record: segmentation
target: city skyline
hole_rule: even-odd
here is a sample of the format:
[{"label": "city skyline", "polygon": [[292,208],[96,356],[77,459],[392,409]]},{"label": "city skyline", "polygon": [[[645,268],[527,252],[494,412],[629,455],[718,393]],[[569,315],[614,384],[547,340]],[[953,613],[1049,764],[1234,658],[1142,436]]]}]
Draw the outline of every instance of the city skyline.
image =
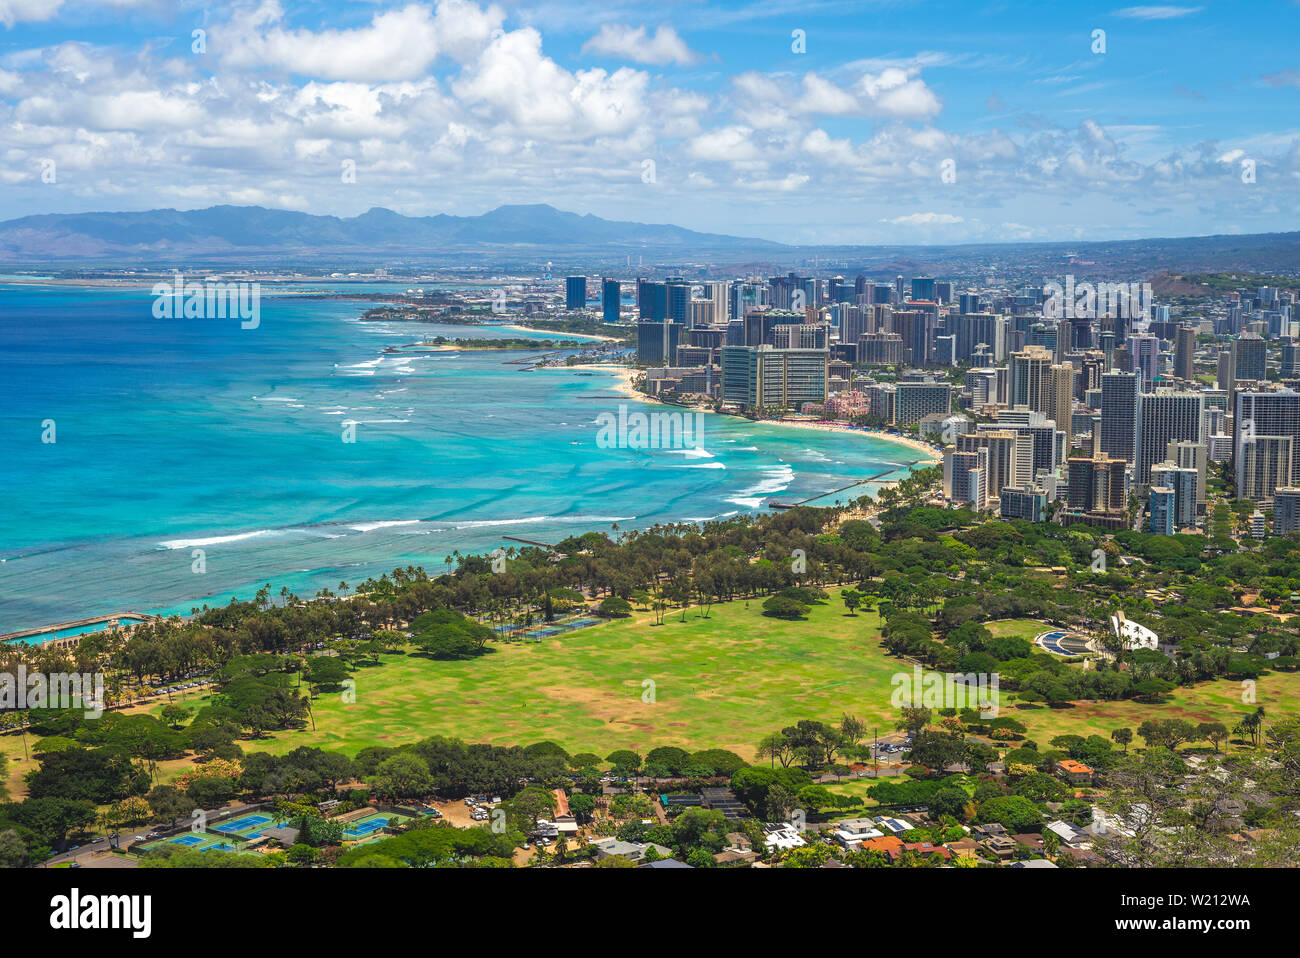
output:
[{"label": "city skyline", "polygon": [[[797,244],[917,244],[1108,239],[1285,231],[1295,221],[1300,132],[1276,121],[1294,113],[1300,78],[1285,23],[1300,19],[1300,5],[1113,5],[1061,12],[1017,3],[981,13],[946,3],[649,5],[431,3],[167,5],[129,0],[53,3],[0,2],[0,124],[6,189],[0,219],[50,212],[258,205],[349,217],[378,205],[409,215],[480,213],[503,203],[545,202],[575,212]],[[1213,42],[1216,57],[1186,57]]]}]

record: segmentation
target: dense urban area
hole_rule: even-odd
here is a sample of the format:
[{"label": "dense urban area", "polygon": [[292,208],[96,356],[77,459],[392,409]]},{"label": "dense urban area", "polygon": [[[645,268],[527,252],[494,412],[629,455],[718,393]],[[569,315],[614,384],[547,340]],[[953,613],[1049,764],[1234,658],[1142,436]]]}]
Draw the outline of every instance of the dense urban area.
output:
[{"label": "dense urban area", "polygon": [[[269,590],[185,617],[142,616],[38,643],[5,642],[0,745],[0,865],[15,867],[856,867],[1085,868],[1300,864],[1300,391],[1295,278],[1242,274],[1165,275],[1119,284],[1070,259],[1047,281],[845,277],[817,270],[740,278],[541,278],[453,295],[413,288],[366,317],[471,324],[525,322],[555,341],[489,340],[475,348],[532,349],[531,363],[618,365],[635,397],[702,412],[854,431],[912,446],[921,459],[903,478],[860,483],[823,508],[783,502],[717,521],[591,532],[548,545],[517,540],[489,555],[448,555],[440,569],[406,568],[307,597]],[[101,709],[48,707],[21,685],[25,675],[102,675]],[[598,345],[574,348],[571,333],[603,336]]]}]

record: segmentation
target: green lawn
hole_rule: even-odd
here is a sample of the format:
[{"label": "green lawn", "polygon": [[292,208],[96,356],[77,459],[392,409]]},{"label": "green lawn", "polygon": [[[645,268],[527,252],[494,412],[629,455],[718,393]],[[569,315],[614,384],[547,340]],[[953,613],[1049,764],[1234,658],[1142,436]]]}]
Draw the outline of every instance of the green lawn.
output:
[{"label": "green lawn", "polygon": [[789,622],[764,617],[758,602],[715,605],[706,619],[697,609],[669,616],[657,627],[644,615],[533,643],[493,646],[493,653],[472,661],[442,662],[411,656],[383,656],[383,665],[356,671],[356,704],[345,704],[338,693],[323,694],[314,702],[315,727],[244,745],[280,753],[303,743],[354,752],[367,745],[405,743],[434,733],[501,744],[526,744],[551,738],[572,752],[593,751],[604,756],[617,747],[645,751],[660,745],[727,748],[751,759],[762,736],[805,717],[837,722],[845,710],[889,729],[890,676],[904,664],[886,656],[880,646],[876,613],[847,616],[838,598],[814,609],[807,621]]},{"label": "green lawn", "polygon": [[[670,616],[658,627],[645,614],[534,643],[493,645],[494,652],[472,661],[440,662],[417,656],[385,655],[381,664],[356,670],[356,702],[348,705],[339,693],[321,694],[312,706],[316,726],[241,743],[246,750],[281,753],[302,744],[354,753],[367,745],[397,745],[438,733],[472,742],[524,745],[552,738],[571,752],[592,751],[602,756],[619,747],[645,752],[658,745],[729,749],[751,760],[761,737],[805,717],[835,722],[847,711],[883,732],[894,728],[891,677],[912,667],[886,654],[880,645],[876,613],[847,616],[838,598],[813,609],[807,621],[789,622],[762,616],[760,602],[715,605],[706,619],[698,609]],[[1004,693],[1004,713],[1024,722],[1041,746],[1061,733],[1106,734],[1123,725],[1134,729],[1149,717],[1232,723],[1255,707],[1240,700],[1240,684],[1221,681],[1175,691],[1166,703],[1100,702],[1055,708],[1016,705],[1013,693]],[[1256,698],[1272,717],[1296,712],[1300,699],[1300,674],[1274,673],[1259,680]],[[989,624],[993,633],[1033,636],[1049,627],[1029,619]],[[646,680],[653,682],[654,701],[643,701]],[[166,769],[170,778],[188,762]]]}]

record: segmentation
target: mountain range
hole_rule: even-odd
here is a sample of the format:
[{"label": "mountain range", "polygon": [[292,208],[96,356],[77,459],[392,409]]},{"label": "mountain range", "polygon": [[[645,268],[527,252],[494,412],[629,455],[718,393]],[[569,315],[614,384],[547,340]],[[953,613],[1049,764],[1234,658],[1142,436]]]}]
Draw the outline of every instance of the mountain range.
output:
[{"label": "mountain range", "polygon": [[336,258],[353,255],[424,256],[466,251],[485,253],[527,253],[533,260],[552,248],[558,252],[596,248],[612,252],[751,254],[784,249],[781,243],[698,232],[675,226],[616,221],[562,211],[546,204],[502,206],[480,215],[409,217],[378,206],[352,219],[259,207],[219,206],[204,209],[33,215],[0,223],[0,262],[123,261],[150,263],[178,258],[277,257],[288,259]]},{"label": "mountain range", "polygon": [[609,220],[535,204],[502,206],[479,215],[410,217],[379,207],[349,218],[251,206],[217,206],[204,209],[40,214],[0,222],[0,265],[67,271],[83,268],[291,267],[361,269],[367,266],[472,266],[488,269],[568,264],[585,269],[675,270],[704,264],[721,275],[768,274],[788,268],[832,268],[846,275],[860,272],[879,277],[928,275],[997,276],[1009,281],[1040,280],[1043,273],[1135,278],[1191,272],[1235,271],[1300,275],[1300,232],[1100,241],[979,243],[940,245],[789,245],[769,240],[700,232],[672,225]]}]

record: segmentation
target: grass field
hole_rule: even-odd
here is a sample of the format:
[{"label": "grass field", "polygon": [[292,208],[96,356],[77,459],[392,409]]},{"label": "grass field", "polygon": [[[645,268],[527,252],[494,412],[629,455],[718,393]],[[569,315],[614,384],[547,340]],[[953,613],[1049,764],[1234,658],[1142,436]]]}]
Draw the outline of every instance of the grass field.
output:
[{"label": "grass field", "polygon": [[503,744],[526,744],[551,738],[572,752],[591,750],[602,755],[621,747],[645,751],[660,745],[728,748],[750,759],[761,737],[803,717],[837,721],[845,710],[877,722],[887,718],[891,688],[888,682],[900,663],[885,656],[878,644],[878,619],[874,613],[847,616],[838,601],[814,608],[808,621],[789,622],[763,617],[758,602],[715,605],[707,619],[697,610],[671,616],[659,627],[644,616],[585,629],[543,642],[496,646],[493,654],[468,662],[440,662],[418,657],[384,656],[382,666],[356,671],[356,704],[346,705],[338,693],[321,695],[313,705],[317,729],[280,734],[264,745],[276,753],[306,743],[353,752],[369,744],[398,744],[435,734]]},{"label": "grass field", "polygon": [[[873,612],[848,617],[837,599],[813,609],[807,621],[789,622],[762,616],[759,602],[715,605],[707,619],[697,610],[670,616],[658,627],[645,614],[534,643],[493,646],[494,652],[473,661],[442,662],[416,656],[390,655],[355,672],[356,702],[348,705],[338,692],[319,695],[313,702],[315,727],[240,742],[246,751],[282,753],[302,744],[354,753],[367,745],[398,745],[439,733],[472,742],[524,745],[550,738],[572,752],[593,751],[602,756],[619,747],[645,752],[659,745],[729,749],[750,760],[761,737],[805,717],[834,722],[846,711],[884,732],[893,728],[891,676],[911,670],[910,664],[887,655],[879,644],[879,620]],[[1232,723],[1256,706],[1242,702],[1240,684],[1221,681],[1176,691],[1165,703],[1097,702],[1052,709],[1008,702],[1003,712],[1024,722],[1040,745],[1063,733],[1107,735],[1117,727],[1137,728],[1147,717]],[[1275,673],[1259,679],[1255,700],[1274,718],[1300,710],[1300,674]],[[1028,619],[990,624],[995,633],[1031,637],[1049,627]],[[35,762],[10,763],[11,794],[21,797],[20,775]],[[190,762],[163,762],[158,780],[170,781]],[[21,739],[0,735],[0,751],[21,757]],[[206,696],[200,691],[180,700],[198,706]],[[156,713],[163,703],[147,706]]]}]

